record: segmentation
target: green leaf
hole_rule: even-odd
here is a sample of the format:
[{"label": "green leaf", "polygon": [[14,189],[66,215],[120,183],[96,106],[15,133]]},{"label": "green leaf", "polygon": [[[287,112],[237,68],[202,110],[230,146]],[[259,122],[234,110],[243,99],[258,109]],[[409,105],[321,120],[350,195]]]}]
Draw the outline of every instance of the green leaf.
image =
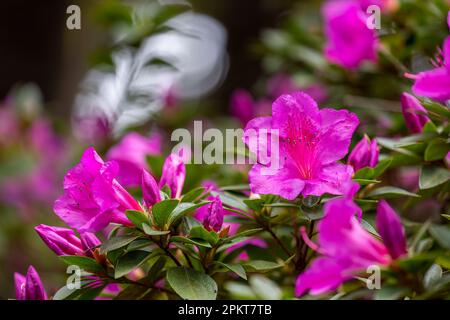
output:
[{"label": "green leaf", "polygon": [[424,107],[429,111],[433,113],[435,113],[448,119],[450,119],[450,110],[449,108],[434,101],[428,99],[425,99],[421,100]]},{"label": "green leaf", "polygon": [[95,273],[104,273],[104,269],[101,265],[97,263],[97,261],[91,258],[82,256],[59,256],[59,259],[68,265],[75,265],[86,271],[89,271]]},{"label": "green leaf", "polygon": [[216,192],[212,192],[212,195],[217,196],[217,194],[220,198],[223,204],[232,208],[236,208],[245,212],[249,211],[247,206],[244,202],[245,199],[240,197],[235,196],[227,192],[218,193]]},{"label": "green leaf", "polygon": [[255,211],[259,211],[262,209],[264,202],[264,200],[262,199],[248,199],[242,201],[251,209]]},{"label": "green leaf", "polygon": [[205,192],[205,188],[203,187],[199,187],[190,191],[182,197],[181,202],[192,202],[196,200],[198,198]]},{"label": "green leaf", "polygon": [[166,231],[156,230],[152,229],[149,225],[145,224],[142,225],[143,230],[147,235],[154,236],[158,236],[165,235],[170,233],[170,231]]},{"label": "green leaf", "polygon": [[154,156],[151,155],[147,156],[147,163],[148,163],[152,173],[156,176],[154,177],[161,177],[162,172],[162,168],[165,160],[163,157],[159,156]]},{"label": "green leaf", "polygon": [[393,160],[390,158],[380,161],[374,169],[373,167],[373,178],[377,178],[383,174],[390,166]]},{"label": "green leaf", "polygon": [[209,243],[213,246],[218,242],[219,238],[218,234],[213,231],[208,231],[201,225],[193,227],[192,227],[189,235],[191,239],[200,239],[205,241]]},{"label": "green leaf", "polygon": [[145,294],[152,289],[144,286],[130,284],[112,299],[115,300],[140,300],[143,296],[144,298]]},{"label": "green leaf", "polygon": [[170,238],[170,241],[173,242],[185,243],[200,246],[210,248],[212,247],[209,243],[203,240],[199,239],[192,239],[180,236],[174,236]]},{"label": "green leaf", "polygon": [[152,254],[152,253],[145,251],[139,250],[131,251],[120,257],[116,263],[114,273],[114,278],[117,279],[127,274],[135,269],[144,263]]},{"label": "green leaf", "polygon": [[320,197],[316,196],[309,196],[305,198],[303,198],[302,203],[305,206],[309,208],[311,208],[317,205],[320,201]]},{"label": "green leaf", "polygon": [[429,143],[425,151],[424,156],[424,160],[427,161],[434,161],[443,159],[450,150],[450,144],[447,143],[445,139],[440,138],[436,138]]},{"label": "green leaf", "polygon": [[230,242],[237,239],[247,237],[263,231],[263,229],[261,228],[254,228],[256,229],[251,229],[243,231],[238,233],[233,236],[224,239],[224,242]]},{"label": "green leaf", "polygon": [[100,247],[100,252],[103,254],[107,252],[115,250],[123,247],[127,245],[138,238],[139,238],[139,235],[125,235],[121,236],[116,236],[109,239],[103,243]]},{"label": "green leaf", "polygon": [[410,192],[400,188],[387,186],[388,187],[381,187],[374,190],[367,195],[367,197],[372,198],[393,198],[401,196],[416,197],[420,197],[419,195]]},{"label": "green leaf", "polygon": [[450,250],[450,227],[445,225],[432,225],[429,230],[430,233],[433,237],[439,244],[442,247],[446,249]]},{"label": "green leaf", "polygon": [[375,300],[397,300],[403,297],[407,294],[409,290],[406,288],[390,285],[384,285],[378,290],[376,290],[375,295]]},{"label": "green leaf", "polygon": [[374,175],[374,170],[372,169],[374,168],[366,167],[359,170],[354,174],[353,178],[355,179],[368,180],[372,179]]},{"label": "green leaf", "polygon": [[164,200],[153,205],[152,210],[152,214],[156,223],[159,227],[164,227],[169,217],[172,212],[177,206],[179,204],[179,200],[175,199],[167,199],[169,200]]},{"label": "green leaf", "polygon": [[56,292],[52,298],[54,300],[74,300],[87,290],[92,289],[89,287],[85,287],[88,285],[96,281],[92,279],[84,279],[80,281],[80,287],[78,290],[77,288],[69,289],[67,285],[66,285],[62,287]]},{"label": "green leaf", "polygon": [[268,271],[282,267],[283,266],[279,264],[271,261],[257,260],[253,260],[245,263],[243,265],[246,271],[253,272],[263,272]]},{"label": "green leaf", "polygon": [[171,213],[168,219],[167,224],[169,227],[179,219],[186,215],[207,204],[211,202],[209,201],[203,201],[203,202],[195,204],[195,203],[186,202],[180,203],[179,204]]},{"label": "green leaf", "polygon": [[201,272],[184,267],[179,267],[175,268],[172,268],[167,271],[167,281],[177,294],[182,298],[188,300],[215,300],[217,295],[218,288],[214,280],[209,276]]},{"label": "green leaf", "polygon": [[381,237],[374,227],[368,222],[366,220],[362,219],[361,221],[361,225],[370,233],[374,235],[379,238],[381,238]]},{"label": "green leaf", "polygon": [[217,264],[233,272],[245,280],[247,280],[247,276],[245,270],[242,265],[238,264],[229,264],[218,261],[216,261]]},{"label": "green leaf", "polygon": [[249,279],[250,286],[255,293],[260,299],[267,300],[278,300],[282,298],[282,291],[275,282],[261,275],[254,275]]},{"label": "green leaf", "polygon": [[442,277],[443,271],[441,267],[437,264],[433,264],[427,271],[424,276],[423,280],[423,284],[426,289],[431,289]]},{"label": "green leaf", "polygon": [[377,184],[382,182],[378,180],[364,179],[352,179],[356,182],[362,186],[372,184]]},{"label": "green leaf", "polygon": [[433,166],[423,166],[421,170],[419,181],[419,189],[429,189],[440,185],[450,180],[450,170],[441,167]]},{"label": "green leaf", "polygon": [[149,219],[148,218],[143,212],[132,210],[127,210],[125,213],[128,219],[138,228],[142,229],[142,224],[147,224],[149,223]]}]

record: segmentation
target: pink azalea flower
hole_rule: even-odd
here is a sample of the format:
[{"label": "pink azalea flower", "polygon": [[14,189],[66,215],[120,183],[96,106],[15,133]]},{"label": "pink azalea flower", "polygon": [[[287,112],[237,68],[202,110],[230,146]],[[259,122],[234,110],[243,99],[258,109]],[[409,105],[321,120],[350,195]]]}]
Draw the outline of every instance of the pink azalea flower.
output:
[{"label": "pink azalea flower", "polygon": [[401,99],[401,103],[403,116],[405,120],[406,125],[412,133],[421,133],[426,123],[430,121],[427,115],[427,111],[421,104],[418,99],[411,95],[407,93],[403,93]]},{"label": "pink azalea flower", "polygon": [[383,242],[376,239],[362,227],[355,216],[360,208],[348,197],[338,198],[327,202],[324,207],[325,215],[318,226],[318,245],[314,244],[307,238],[304,226],[301,231],[304,239],[311,248],[319,252],[321,256],[315,259],[308,269],[298,276],[296,283],[296,295],[300,296],[309,290],[311,294],[316,295],[325,293],[334,290],[344,282],[351,279],[359,272],[364,272],[368,267],[373,265],[388,266],[393,260],[406,254],[406,243],[404,230],[398,217],[385,201],[380,201],[377,212],[377,228],[381,235]]},{"label": "pink azalea flower", "polygon": [[366,134],[357,144],[353,149],[348,158],[348,164],[352,166],[356,172],[357,171],[365,167],[372,167],[372,168],[376,166],[378,162],[379,152],[379,148],[376,139],[373,139],[372,142]]},{"label": "pink azalea flower", "polygon": [[171,191],[171,198],[180,198],[184,184],[186,173],[185,165],[182,158],[182,156],[174,153],[168,156],[164,163],[160,180],[159,187],[162,188],[167,185]]},{"label": "pink azalea flower", "polygon": [[118,164],[112,161],[104,162],[96,152],[93,147],[89,147],[84,153],[79,164],[67,172],[64,181],[64,194],[54,203],[54,210],[59,217],[71,227],[77,229],[80,233],[87,232],[96,232],[105,228],[111,222],[127,225],[131,224],[123,212],[128,209],[142,211],[141,207],[133,198],[118,182],[115,178],[118,173]]},{"label": "pink azalea flower", "polygon": [[152,175],[145,170],[142,170],[142,187],[143,201],[146,206],[149,207],[153,206],[156,203],[161,201],[160,190],[156,181]]},{"label": "pink azalea flower", "polygon": [[36,227],[35,226],[35,230],[48,247],[59,256],[66,255],[84,255],[84,251],[82,247],[81,241],[75,234],[71,229],[64,228],[58,227],[54,227],[41,224]]},{"label": "pink azalea flower", "polygon": [[148,138],[141,135],[135,132],[131,132],[124,136],[121,141],[110,149],[106,155],[106,160],[113,160],[117,162],[119,166],[119,173],[118,180],[124,187],[133,186],[139,186],[141,182],[141,177],[142,169],[149,170],[146,158],[149,155],[157,155],[161,154],[161,142],[162,138],[159,133],[154,133]]},{"label": "pink azalea flower", "polygon": [[14,274],[15,281],[16,297],[17,300],[47,300],[47,295],[44,287],[38,273],[32,265],[28,269],[26,277],[19,273]]},{"label": "pink azalea flower", "polygon": [[[432,70],[421,72],[416,75],[406,75],[415,80],[412,90],[414,94],[430,98],[440,102],[445,102],[450,99],[450,37],[447,37],[444,42],[443,50],[439,50],[438,55],[433,63],[436,67]],[[450,11],[447,18],[448,25],[450,29]]]},{"label": "pink azalea flower", "polygon": [[362,62],[367,61],[377,62],[377,51],[378,41],[375,30],[369,29],[366,24],[367,16],[366,12],[361,8],[361,4],[356,1],[350,1],[336,0],[326,2],[322,8],[322,12],[325,22],[325,32],[327,40],[325,50],[325,54],[328,60],[341,66],[348,69],[355,69],[359,67]]},{"label": "pink azalea flower", "polygon": [[212,202],[208,205],[207,209],[207,213],[203,220],[203,225],[208,231],[213,230],[217,232],[221,230],[223,224],[224,218],[224,210],[222,206],[222,203],[219,196],[217,196],[212,198]]},{"label": "pink azalea flower", "polygon": [[[272,108],[272,117],[255,118],[246,125],[244,136],[244,141],[252,152],[257,154],[259,163],[255,164],[249,173],[250,185],[252,193],[267,194],[275,194],[290,200],[294,199],[301,194],[305,196],[314,195],[319,196],[326,193],[338,195],[342,193],[342,184],[350,179],[353,174],[353,167],[336,162],[347,154],[353,133],[360,122],[356,115],[346,110],[323,109],[319,110],[315,101],[309,96],[301,92],[289,95],[283,95],[274,102]],[[276,156],[277,150],[270,150],[271,141],[278,138],[279,144],[278,157]],[[271,130],[271,135],[261,134],[262,129]],[[261,154],[261,150],[268,150],[267,154]],[[277,131],[279,136],[275,136]]]}]

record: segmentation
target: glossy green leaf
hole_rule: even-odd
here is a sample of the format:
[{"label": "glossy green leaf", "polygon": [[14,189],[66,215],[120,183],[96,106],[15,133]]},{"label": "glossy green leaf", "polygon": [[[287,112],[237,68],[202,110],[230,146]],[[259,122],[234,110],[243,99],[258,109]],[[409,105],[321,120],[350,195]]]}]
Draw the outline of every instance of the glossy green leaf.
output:
[{"label": "glossy green leaf", "polygon": [[394,198],[402,196],[413,197],[420,197],[420,196],[416,194],[400,188],[387,186],[388,187],[381,187],[374,190],[367,194],[367,197],[379,199],[380,198]]},{"label": "glossy green leaf", "polygon": [[244,268],[241,264],[229,264],[218,261],[216,263],[221,266],[233,272],[243,279],[247,281],[247,277],[246,272]]},{"label": "glossy green leaf", "polygon": [[443,159],[450,150],[450,145],[446,140],[441,138],[437,138],[437,139],[432,140],[428,145],[425,151],[424,156],[425,161],[434,161]]},{"label": "glossy green leaf", "polygon": [[429,189],[440,185],[450,180],[450,170],[441,167],[433,166],[423,166],[420,174],[419,181],[419,185],[420,189]]},{"label": "glossy green leaf", "polygon": [[161,227],[165,226],[166,223],[169,217],[172,212],[177,206],[179,204],[179,200],[173,199],[168,199],[155,204],[152,208],[152,214],[155,221],[158,226]]},{"label": "glossy green leaf", "polygon": [[170,231],[165,230],[167,231],[156,230],[152,229],[149,225],[143,223],[142,228],[145,233],[146,234],[152,236],[158,236],[165,235],[170,233]]},{"label": "glossy green leaf", "polygon": [[145,251],[139,250],[135,250],[137,251],[132,251],[127,253],[119,258],[116,263],[114,271],[114,275],[115,279],[119,278],[127,274],[135,269],[144,263],[152,254],[152,253]]},{"label": "glossy green leaf", "polygon": [[167,271],[167,281],[176,293],[182,298],[188,300],[215,300],[217,295],[218,288],[214,280],[209,276],[196,270],[184,267],[179,267],[175,268],[172,268]]},{"label": "glossy green leaf", "polygon": [[121,236],[116,236],[109,239],[103,243],[100,247],[100,251],[101,253],[105,253],[111,251],[121,248],[127,245],[138,238],[139,238],[139,235],[125,235]]},{"label": "glossy green leaf", "polygon": [[91,258],[82,256],[59,256],[59,259],[68,265],[75,265],[86,271],[92,272],[95,273],[104,273],[104,268],[95,260]]},{"label": "glossy green leaf", "polygon": [[142,229],[142,224],[149,224],[149,220],[145,213],[139,211],[131,210],[127,210],[125,213],[128,219],[138,228]]}]

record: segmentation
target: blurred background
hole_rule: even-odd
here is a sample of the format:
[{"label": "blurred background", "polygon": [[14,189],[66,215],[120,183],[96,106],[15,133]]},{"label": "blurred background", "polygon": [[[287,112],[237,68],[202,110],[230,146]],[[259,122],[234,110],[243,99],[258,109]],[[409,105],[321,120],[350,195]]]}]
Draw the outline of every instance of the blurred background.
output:
[{"label": "blurred background", "polygon": [[[278,26],[295,1],[246,0],[208,1],[138,1],[46,0],[35,2],[24,0],[5,0],[0,2],[0,75],[0,96],[2,100],[0,111],[0,244],[0,299],[13,298],[13,272],[24,273],[29,264],[33,264],[39,271],[50,291],[58,288],[63,282],[64,271],[56,256],[47,248],[32,228],[37,224],[62,225],[52,211],[52,204],[62,189],[62,178],[65,171],[75,163],[84,147],[91,144],[103,151],[126,130],[150,120],[158,110],[182,100],[188,107],[189,118],[200,112],[204,114],[223,114],[227,112],[230,95],[235,88],[252,86],[262,75],[260,56],[256,55],[258,38],[264,29]],[[81,13],[81,29],[69,30],[65,24],[71,13],[65,12],[70,5],[78,5]],[[159,26],[181,12],[183,17],[174,19],[169,28]],[[167,127],[177,127],[184,121],[175,121]],[[131,77],[136,81],[132,86],[128,86]],[[128,96],[131,90],[136,95],[132,98]]]},{"label": "blurred background", "polygon": [[[326,41],[320,11],[323,1],[315,0],[89,0],[1,0],[0,8],[0,300],[14,297],[13,272],[24,273],[30,264],[34,265],[42,277],[48,292],[54,292],[65,283],[64,268],[55,254],[48,249],[32,228],[39,224],[64,226],[52,211],[53,202],[62,192],[64,173],[75,164],[86,147],[92,144],[107,161],[114,156],[106,152],[131,131],[139,132],[146,149],[143,153],[127,152],[145,163],[155,161],[159,170],[164,157],[171,148],[170,135],[175,128],[192,128],[192,120],[204,120],[204,127],[227,128],[243,127],[250,118],[270,114],[271,102],[281,94],[299,90],[307,91],[321,106],[345,107],[358,114],[361,124],[354,138],[357,142],[366,132],[372,137],[399,137],[408,134],[401,112],[400,95],[411,90],[411,80],[404,77],[405,71],[413,74],[432,68],[430,61],[448,33],[446,21],[449,5],[448,0],[398,0],[383,18],[379,37],[382,41],[377,63],[363,63],[357,71],[340,68],[323,57],[323,48]],[[214,179],[220,186],[247,183],[247,168],[214,165],[188,168],[186,191],[206,179]],[[382,182],[416,192],[419,176],[418,164],[401,157],[396,167],[388,172]],[[413,221],[439,220],[443,201],[439,202],[431,194],[400,204]],[[80,29],[69,30],[67,23],[75,25],[79,7]]]}]

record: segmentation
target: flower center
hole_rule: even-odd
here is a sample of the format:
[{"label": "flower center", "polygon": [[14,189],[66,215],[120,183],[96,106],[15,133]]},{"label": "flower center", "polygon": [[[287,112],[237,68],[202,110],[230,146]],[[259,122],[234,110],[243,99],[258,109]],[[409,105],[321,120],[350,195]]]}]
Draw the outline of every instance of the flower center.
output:
[{"label": "flower center", "polygon": [[308,118],[301,115],[299,116],[296,115],[289,118],[286,127],[286,137],[284,140],[285,147],[289,155],[292,159],[299,172],[300,176],[303,180],[309,180],[314,178],[318,164],[316,160],[317,150],[317,146],[319,138],[319,131],[316,124],[315,124]]}]

